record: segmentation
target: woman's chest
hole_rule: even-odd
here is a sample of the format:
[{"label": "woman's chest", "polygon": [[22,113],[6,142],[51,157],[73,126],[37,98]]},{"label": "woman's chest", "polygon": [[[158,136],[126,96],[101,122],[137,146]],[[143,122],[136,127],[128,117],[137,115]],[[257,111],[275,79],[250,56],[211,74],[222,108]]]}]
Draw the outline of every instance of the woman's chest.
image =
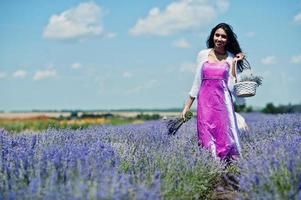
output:
[{"label": "woman's chest", "polygon": [[224,79],[228,78],[229,74],[229,66],[227,62],[218,62],[212,63],[208,61],[206,61],[203,65],[201,71],[202,69],[202,76],[210,78],[211,77],[224,78]]}]

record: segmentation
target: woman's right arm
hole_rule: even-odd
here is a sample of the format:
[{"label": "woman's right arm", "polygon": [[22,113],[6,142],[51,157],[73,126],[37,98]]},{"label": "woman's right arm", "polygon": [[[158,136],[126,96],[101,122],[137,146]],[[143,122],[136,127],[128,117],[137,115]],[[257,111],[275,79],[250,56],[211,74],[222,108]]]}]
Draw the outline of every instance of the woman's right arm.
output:
[{"label": "woman's right arm", "polygon": [[203,60],[204,55],[202,54],[205,54],[204,51],[201,51],[198,53],[196,65],[196,70],[195,75],[191,89],[189,93],[189,97],[186,103],[182,112],[181,117],[185,119],[185,115],[190,109],[195,99],[198,94],[199,89],[201,81],[202,72],[201,67]]},{"label": "woman's right arm", "polygon": [[181,116],[184,120],[185,118],[186,113],[190,110],[190,109],[195,99],[194,97],[189,96],[189,97],[182,112]]}]

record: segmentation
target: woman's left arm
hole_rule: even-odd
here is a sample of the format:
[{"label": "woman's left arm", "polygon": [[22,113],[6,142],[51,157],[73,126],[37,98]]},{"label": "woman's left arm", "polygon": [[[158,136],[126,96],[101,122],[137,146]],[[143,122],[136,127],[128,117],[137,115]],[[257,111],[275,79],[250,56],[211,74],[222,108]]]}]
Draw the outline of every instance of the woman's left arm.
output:
[{"label": "woman's left arm", "polygon": [[231,63],[229,63],[230,65],[230,70],[228,82],[228,87],[231,93],[235,98],[236,102],[236,104],[240,105],[245,104],[245,98],[236,96],[234,90],[234,84],[236,83],[237,79],[237,74],[235,72],[236,69],[235,69],[237,61],[242,60],[245,58],[245,54],[243,53],[238,53],[240,54],[235,54],[237,55],[233,58]]},{"label": "woman's left arm", "polygon": [[246,59],[246,55],[242,52],[241,52],[237,54],[236,54],[232,61],[231,66],[232,71],[231,69],[231,74],[237,81],[237,74],[235,74],[235,65],[236,65],[238,61],[242,61],[245,57]]}]

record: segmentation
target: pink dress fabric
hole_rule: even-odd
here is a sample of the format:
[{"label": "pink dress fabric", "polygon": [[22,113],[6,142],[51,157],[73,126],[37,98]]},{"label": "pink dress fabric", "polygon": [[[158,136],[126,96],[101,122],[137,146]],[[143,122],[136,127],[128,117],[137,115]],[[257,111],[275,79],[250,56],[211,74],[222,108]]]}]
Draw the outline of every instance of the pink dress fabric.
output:
[{"label": "pink dress fabric", "polygon": [[200,89],[198,94],[197,115],[197,127],[199,144],[210,151],[214,156],[216,158],[224,159],[241,155],[240,154],[240,147],[238,139],[238,129],[237,122],[235,115],[232,97],[227,85],[229,77],[229,72],[230,68],[228,62],[212,63],[206,60],[201,68],[202,73]]}]

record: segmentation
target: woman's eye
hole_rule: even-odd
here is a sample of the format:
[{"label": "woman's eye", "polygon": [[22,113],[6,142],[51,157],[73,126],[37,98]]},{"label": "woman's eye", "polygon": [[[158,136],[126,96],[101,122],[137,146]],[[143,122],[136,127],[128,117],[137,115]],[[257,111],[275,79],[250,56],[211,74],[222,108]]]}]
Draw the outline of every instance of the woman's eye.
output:
[{"label": "woman's eye", "polygon": [[222,37],[223,39],[227,39],[227,36],[226,35],[216,34],[214,35],[217,37]]}]

